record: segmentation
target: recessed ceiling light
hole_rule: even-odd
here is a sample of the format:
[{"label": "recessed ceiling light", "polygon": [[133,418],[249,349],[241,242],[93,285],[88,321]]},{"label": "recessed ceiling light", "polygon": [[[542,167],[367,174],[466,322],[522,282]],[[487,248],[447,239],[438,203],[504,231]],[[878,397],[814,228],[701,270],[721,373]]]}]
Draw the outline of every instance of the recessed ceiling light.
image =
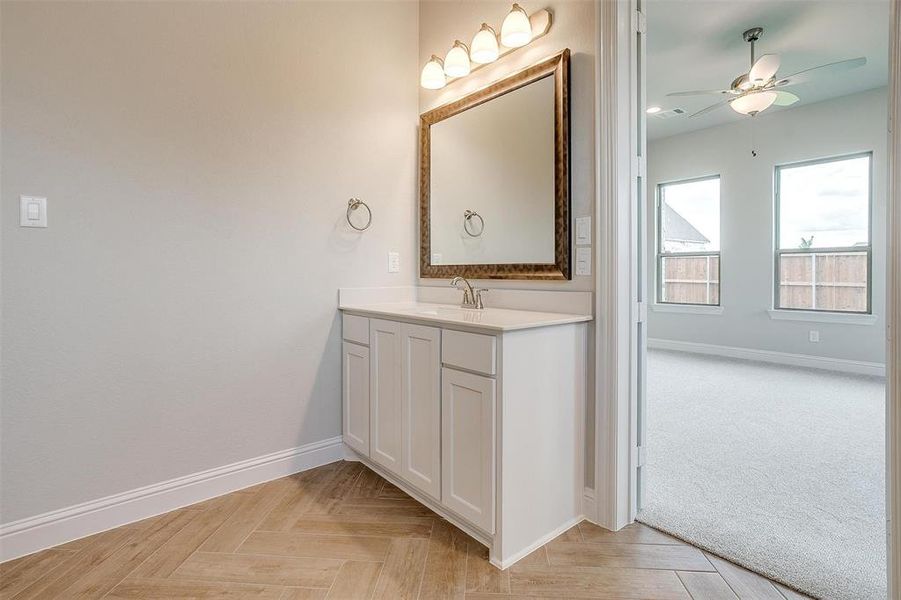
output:
[{"label": "recessed ceiling light", "polygon": [[659,112],[663,109],[662,108],[658,106],[651,106],[646,109],[647,114],[654,114]]}]

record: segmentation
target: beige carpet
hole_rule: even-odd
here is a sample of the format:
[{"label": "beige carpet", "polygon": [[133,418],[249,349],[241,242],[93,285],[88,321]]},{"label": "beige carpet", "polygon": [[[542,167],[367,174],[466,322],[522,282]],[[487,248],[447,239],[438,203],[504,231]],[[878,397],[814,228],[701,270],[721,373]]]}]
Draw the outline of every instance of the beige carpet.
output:
[{"label": "beige carpet", "polygon": [[639,520],[814,596],[831,600],[884,598],[886,594],[885,558],[885,391],[883,379],[657,350],[648,357],[648,453],[643,504]]}]

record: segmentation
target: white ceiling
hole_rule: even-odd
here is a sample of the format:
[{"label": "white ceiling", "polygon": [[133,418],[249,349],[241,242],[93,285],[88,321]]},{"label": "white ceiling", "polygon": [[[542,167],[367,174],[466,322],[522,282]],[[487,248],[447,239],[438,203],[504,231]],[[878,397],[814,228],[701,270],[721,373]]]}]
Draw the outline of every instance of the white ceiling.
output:
[{"label": "white ceiling", "polygon": [[828,76],[786,88],[801,97],[801,101],[790,107],[772,107],[761,115],[887,85],[888,73],[888,33],[889,1],[884,0],[648,0],[647,105],[666,109],[683,108],[687,113],[664,120],[648,116],[648,137],[654,139],[750,118],[725,107],[695,118],[688,116],[720,100],[718,96],[666,97],[666,93],[699,89],[727,89],[735,77],[748,71],[750,64],[750,46],[742,38],[742,31],[757,26],[764,27],[764,33],[757,45],[757,55],[776,53],[782,57],[778,75],[785,76],[819,65],[862,56],[867,58],[867,65],[838,76]]}]

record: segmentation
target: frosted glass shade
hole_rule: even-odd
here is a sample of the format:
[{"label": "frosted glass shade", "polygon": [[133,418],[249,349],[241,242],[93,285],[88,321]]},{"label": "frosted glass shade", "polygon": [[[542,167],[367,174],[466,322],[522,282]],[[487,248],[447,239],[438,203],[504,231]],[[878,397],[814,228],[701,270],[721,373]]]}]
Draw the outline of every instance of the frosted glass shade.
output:
[{"label": "frosted glass shade", "polygon": [[447,76],[456,78],[468,75],[471,71],[471,67],[469,55],[467,47],[461,41],[457,40],[454,45],[448,52],[445,57],[444,64],[444,72]]},{"label": "frosted glass shade", "polygon": [[503,22],[501,30],[501,42],[505,47],[512,48],[517,48],[527,45],[532,39],[532,27],[528,15],[518,4],[514,4],[510,12],[506,17]]},{"label": "frosted glass shade", "polygon": [[732,109],[739,113],[749,115],[755,115],[771,106],[776,100],[777,94],[772,91],[762,91],[748,94],[739,97],[731,101],[730,105]]},{"label": "frosted glass shade", "polygon": [[475,35],[470,46],[470,57],[473,62],[484,64],[494,62],[499,57],[499,50],[496,32],[487,24],[483,23],[480,30]]},{"label": "frosted glass shade", "polygon": [[443,88],[446,84],[446,80],[442,60],[433,54],[431,58],[423,68],[420,79],[421,87],[428,89],[438,89]]}]

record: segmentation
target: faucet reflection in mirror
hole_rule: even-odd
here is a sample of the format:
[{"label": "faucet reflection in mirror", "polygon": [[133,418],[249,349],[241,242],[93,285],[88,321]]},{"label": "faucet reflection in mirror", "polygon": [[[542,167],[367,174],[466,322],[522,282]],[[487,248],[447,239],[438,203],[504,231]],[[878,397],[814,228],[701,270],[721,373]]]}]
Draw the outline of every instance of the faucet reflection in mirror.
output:
[{"label": "faucet reflection in mirror", "polygon": [[464,77],[485,65],[489,64],[547,34],[552,24],[552,16],[549,10],[542,9],[530,15],[518,4],[514,4],[501,26],[501,33],[499,37],[495,29],[486,23],[482,23],[480,29],[474,36],[469,47],[460,40],[456,40],[443,59],[434,53],[421,71],[420,86],[427,89],[440,89],[457,79]]}]

